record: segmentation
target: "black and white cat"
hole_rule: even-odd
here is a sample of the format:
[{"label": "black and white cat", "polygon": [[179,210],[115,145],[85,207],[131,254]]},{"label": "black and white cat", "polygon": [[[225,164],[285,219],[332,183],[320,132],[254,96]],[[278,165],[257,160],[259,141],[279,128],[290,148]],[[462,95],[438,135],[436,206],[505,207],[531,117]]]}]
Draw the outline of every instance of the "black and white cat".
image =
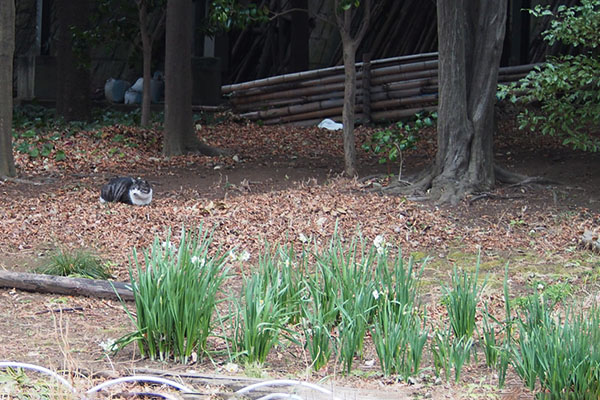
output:
[{"label": "black and white cat", "polygon": [[112,179],[101,188],[100,203],[111,202],[121,202],[134,205],[147,205],[151,202],[153,193],[151,186],[148,181],[138,178],[137,179],[130,177],[117,177]]}]

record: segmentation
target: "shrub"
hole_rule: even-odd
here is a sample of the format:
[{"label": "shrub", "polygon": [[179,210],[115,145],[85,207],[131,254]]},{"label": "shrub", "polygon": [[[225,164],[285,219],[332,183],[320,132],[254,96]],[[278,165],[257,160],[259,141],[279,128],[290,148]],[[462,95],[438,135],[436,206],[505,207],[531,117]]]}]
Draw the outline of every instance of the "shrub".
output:
[{"label": "shrub", "polygon": [[414,118],[414,121],[406,122],[401,121],[396,123],[395,127],[382,130],[374,133],[368,142],[364,143],[362,147],[365,151],[371,151],[380,156],[379,162],[382,164],[388,162],[399,162],[398,180],[401,180],[403,164],[403,152],[415,148],[418,138],[417,134],[424,128],[433,126],[437,117],[437,113],[417,113]]},{"label": "shrub", "polygon": [[539,103],[539,107],[529,107],[524,109],[518,117],[520,129],[528,128],[532,131],[538,130],[543,134],[561,137],[564,144],[577,149],[594,152],[600,150],[600,140],[590,134],[590,130],[596,128],[600,122],[600,82],[597,78],[597,72],[600,68],[600,61],[595,50],[600,44],[600,0],[582,0],[581,4],[570,7],[560,5],[555,13],[547,6],[537,6],[529,12],[536,17],[552,17],[551,27],[543,33],[543,38],[551,45],[559,41],[571,46],[582,48],[580,54],[550,57],[546,63],[536,67],[524,78],[517,83],[500,87],[499,97],[504,98],[510,96],[512,102]]}]

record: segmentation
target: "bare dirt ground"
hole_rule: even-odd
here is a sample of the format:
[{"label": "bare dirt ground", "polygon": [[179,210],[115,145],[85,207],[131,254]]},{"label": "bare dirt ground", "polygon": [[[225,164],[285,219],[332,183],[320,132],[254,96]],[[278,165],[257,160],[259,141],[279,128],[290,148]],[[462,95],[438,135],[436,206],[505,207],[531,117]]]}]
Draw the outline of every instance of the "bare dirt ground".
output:
[{"label": "bare dirt ground", "polygon": [[[600,156],[567,150],[549,138],[533,137],[515,130],[512,120],[505,116],[496,139],[496,160],[513,171],[558,182],[550,185],[500,186],[486,197],[470,197],[456,207],[437,206],[426,202],[416,202],[373,190],[372,180],[352,180],[339,177],[343,166],[340,134],[314,128],[265,127],[237,122],[198,126],[200,137],[215,146],[231,149],[236,156],[219,159],[192,155],[166,159],[160,156],[157,132],[117,126],[95,133],[80,133],[62,138],[58,147],[65,149],[67,160],[33,159],[20,153],[17,157],[19,179],[0,181],[0,269],[30,271],[46,262],[48,255],[57,249],[91,249],[110,262],[117,280],[126,280],[132,248],[144,249],[169,228],[176,232],[184,225],[215,227],[215,245],[249,251],[252,257],[246,265],[236,265],[236,271],[249,269],[265,243],[297,241],[301,234],[323,244],[336,227],[350,236],[359,225],[363,235],[371,239],[380,234],[400,246],[404,254],[433,257],[424,277],[429,282],[425,299],[431,319],[441,321],[445,313],[439,302],[439,282],[447,281],[453,264],[473,268],[476,253],[481,250],[482,268],[496,278],[484,297],[501,310],[502,300],[498,289],[505,263],[509,262],[511,288],[516,296],[538,279],[548,284],[567,281],[576,286],[578,297],[595,297],[598,256],[580,247],[579,238],[584,229],[596,229],[600,220]],[[357,364],[357,372],[344,377],[334,365],[319,373],[309,372],[307,359],[281,346],[259,371],[226,372],[226,356],[185,366],[141,360],[133,345],[114,356],[107,357],[99,344],[127,333],[132,325],[119,302],[69,296],[45,295],[4,288],[0,290],[0,359],[35,363],[56,370],[81,371],[81,386],[103,379],[93,374],[117,376],[142,368],[215,374],[289,377],[364,390],[359,396],[375,398],[531,398],[517,378],[511,375],[506,389],[497,390],[495,376],[478,362],[467,367],[460,384],[436,384],[425,378],[412,385],[381,377],[373,351]],[[154,200],[149,207],[133,207],[121,204],[101,205],[98,200],[100,186],[113,176],[125,174],[146,177],[154,187]],[[407,155],[405,178],[425,167],[434,156],[434,132],[425,132],[416,149]],[[388,172],[388,167],[377,164],[377,158],[359,151],[361,177]],[[357,142],[362,143],[372,130],[359,128]],[[233,293],[239,285],[239,275],[229,283]]]}]

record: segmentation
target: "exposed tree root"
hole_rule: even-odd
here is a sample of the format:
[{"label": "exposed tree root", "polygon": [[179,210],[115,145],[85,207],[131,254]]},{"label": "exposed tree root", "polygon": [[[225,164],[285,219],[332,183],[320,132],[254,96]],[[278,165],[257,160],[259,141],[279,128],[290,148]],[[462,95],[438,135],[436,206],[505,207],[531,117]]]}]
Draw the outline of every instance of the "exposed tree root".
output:
[{"label": "exposed tree root", "polygon": [[542,185],[547,184],[554,185],[558,185],[561,183],[546,178],[540,177],[532,177],[509,171],[495,164],[494,168],[496,179],[499,183],[509,184],[508,188],[509,187],[513,187],[522,186],[530,184],[538,184]]},{"label": "exposed tree root", "polygon": [[[469,182],[464,182],[459,179],[451,180],[446,177],[438,176],[434,175],[434,168],[432,167],[426,170],[413,182],[407,185],[398,182],[394,182],[381,190],[389,194],[404,195],[420,199],[427,198],[437,204],[443,204],[448,203],[455,205],[469,195],[475,193],[480,193],[469,201],[470,204],[475,201],[485,197],[502,199],[517,198],[513,196],[501,196],[492,194],[486,191],[482,193],[482,188],[478,188]],[[541,177],[532,177],[509,171],[495,164],[494,168],[496,183],[509,184],[508,188],[532,184],[551,184],[556,185],[560,183]]]},{"label": "exposed tree root", "polygon": [[517,199],[525,197],[526,196],[520,195],[514,195],[504,196],[498,195],[491,193],[489,193],[485,192],[487,193],[483,193],[476,195],[475,195],[468,200],[469,205],[473,204],[475,201],[487,198],[491,199],[500,200],[508,200]]}]

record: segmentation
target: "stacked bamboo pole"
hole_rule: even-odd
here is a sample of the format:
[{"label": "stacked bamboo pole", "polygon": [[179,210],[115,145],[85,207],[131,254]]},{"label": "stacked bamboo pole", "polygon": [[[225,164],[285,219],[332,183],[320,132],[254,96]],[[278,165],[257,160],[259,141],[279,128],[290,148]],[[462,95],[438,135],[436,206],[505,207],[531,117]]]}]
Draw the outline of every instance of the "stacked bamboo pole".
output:
[{"label": "stacked bamboo pole", "polygon": [[[341,66],[327,68],[271,77],[222,87],[222,93],[228,96],[233,109],[243,117],[256,121],[260,120],[265,124],[278,124],[315,125],[324,118],[341,120],[344,92],[344,72]],[[432,111],[437,108],[438,76],[437,52],[397,57],[356,64],[358,93],[355,112],[358,121],[369,121],[380,122],[400,119],[414,114],[420,111]],[[508,82],[517,80],[525,75],[532,69],[533,65],[500,68],[499,82]]]}]

